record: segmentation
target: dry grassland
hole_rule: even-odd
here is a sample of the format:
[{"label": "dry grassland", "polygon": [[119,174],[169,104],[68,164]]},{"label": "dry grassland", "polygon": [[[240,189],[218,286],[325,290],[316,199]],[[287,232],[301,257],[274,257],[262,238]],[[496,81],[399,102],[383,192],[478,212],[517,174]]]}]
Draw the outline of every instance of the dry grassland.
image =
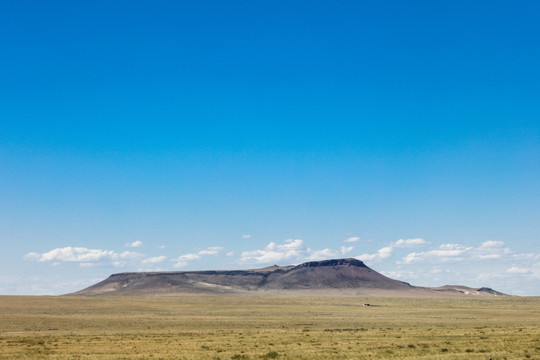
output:
[{"label": "dry grassland", "polygon": [[[540,359],[540,298],[426,299],[377,298],[283,297],[194,297],[4,297],[0,298],[0,359],[327,359]],[[361,305],[368,302],[376,306],[366,307]]]}]

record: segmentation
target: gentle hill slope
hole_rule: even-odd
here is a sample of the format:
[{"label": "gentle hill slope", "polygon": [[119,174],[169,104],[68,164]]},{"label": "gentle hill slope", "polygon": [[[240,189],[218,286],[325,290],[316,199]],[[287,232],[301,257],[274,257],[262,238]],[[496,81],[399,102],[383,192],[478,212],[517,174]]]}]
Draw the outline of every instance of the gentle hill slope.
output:
[{"label": "gentle hill slope", "polygon": [[203,294],[272,295],[315,295],[344,296],[368,295],[379,296],[433,297],[446,296],[502,296],[505,295],[488,288],[473,289],[463,286],[447,286],[436,288],[415,287],[407,283],[389,278],[371,269],[361,261],[353,258],[307,262],[296,266],[274,266],[258,269],[222,271],[148,272],[113,274],[107,279],[70,295],[110,295],[141,296]]}]

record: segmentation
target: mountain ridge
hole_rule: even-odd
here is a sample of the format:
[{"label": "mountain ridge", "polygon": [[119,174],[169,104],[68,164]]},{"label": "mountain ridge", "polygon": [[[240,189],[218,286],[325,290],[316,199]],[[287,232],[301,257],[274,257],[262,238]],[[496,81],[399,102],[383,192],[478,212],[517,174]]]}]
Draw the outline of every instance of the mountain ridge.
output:
[{"label": "mountain ridge", "polygon": [[415,297],[466,296],[502,296],[506,295],[489,288],[481,288],[475,289],[460,285],[447,285],[436,288],[418,287],[405,282],[389,278],[377,272],[356,258],[344,258],[305,262],[298,265],[279,266],[275,265],[258,269],[236,270],[167,271],[149,272],[128,272],[113,274],[106,279],[93,285],[69,295],[141,296],[192,295],[311,295],[342,296],[392,296]]}]

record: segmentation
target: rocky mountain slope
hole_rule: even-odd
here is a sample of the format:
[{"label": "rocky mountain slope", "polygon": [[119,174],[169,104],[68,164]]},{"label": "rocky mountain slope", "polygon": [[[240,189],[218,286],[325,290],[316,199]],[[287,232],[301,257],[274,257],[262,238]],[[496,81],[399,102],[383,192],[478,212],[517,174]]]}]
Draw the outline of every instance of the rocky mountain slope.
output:
[{"label": "rocky mountain slope", "polygon": [[109,295],[142,296],[203,294],[270,295],[309,295],[354,296],[366,295],[379,296],[435,297],[444,296],[500,296],[505,295],[488,288],[473,289],[463,286],[447,286],[436,288],[415,287],[407,283],[389,278],[371,269],[361,261],[353,258],[307,262],[296,266],[274,266],[258,269],[222,271],[145,272],[121,273],[112,275],[107,279],[70,295]]}]

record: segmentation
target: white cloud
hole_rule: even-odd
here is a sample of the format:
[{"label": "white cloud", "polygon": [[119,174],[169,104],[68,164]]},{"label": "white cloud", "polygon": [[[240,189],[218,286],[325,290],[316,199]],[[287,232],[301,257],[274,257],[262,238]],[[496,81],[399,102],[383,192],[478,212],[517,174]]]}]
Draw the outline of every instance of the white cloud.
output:
[{"label": "white cloud", "polygon": [[500,254],[485,254],[483,255],[481,254],[477,256],[477,259],[482,260],[498,259],[501,258],[502,255]]},{"label": "white cloud", "polygon": [[540,279],[540,263],[523,262],[525,263],[518,265],[513,264],[511,267],[506,270],[506,273],[511,275],[518,276],[521,281],[526,280],[536,280]]},{"label": "white cloud", "polygon": [[317,250],[307,249],[307,260],[311,261],[322,260],[333,258],[342,257],[351,252],[354,248],[353,246],[347,247],[343,246],[338,250],[334,250],[328,249]]},{"label": "white cloud", "polygon": [[388,258],[392,255],[393,247],[391,246],[387,246],[378,250],[376,253],[372,254],[367,254],[367,253],[357,256],[357,258],[363,261],[375,261],[382,260]]},{"label": "white cloud", "polygon": [[305,246],[303,240],[299,239],[287,239],[281,245],[271,241],[264,249],[260,249],[242,252],[239,262],[245,264],[274,264],[282,262],[295,263],[307,261],[323,260],[324,259],[342,257],[351,252],[355,248],[352,246],[343,246],[339,249],[312,249]]},{"label": "white cloud", "polygon": [[173,266],[176,268],[180,268],[188,266],[189,262],[201,260],[203,256],[207,256],[210,255],[214,256],[219,254],[223,249],[222,247],[209,247],[194,253],[190,253],[181,255],[174,260],[175,264]]},{"label": "white cloud", "polygon": [[504,242],[502,241],[485,241],[478,247],[481,248],[501,248],[504,246]]},{"label": "white cloud", "polygon": [[513,266],[505,271],[510,274],[528,274],[532,271],[528,268],[519,267],[515,266]]},{"label": "white cloud", "polygon": [[503,241],[486,241],[477,246],[470,246],[456,243],[442,244],[436,249],[420,252],[412,252],[403,257],[398,263],[401,264],[409,264],[427,262],[431,263],[450,262],[467,262],[480,261],[499,260],[503,261],[516,260],[531,260],[535,258],[536,254],[515,254],[507,247]]},{"label": "white cloud", "polygon": [[164,262],[167,258],[166,256],[156,256],[158,257],[153,257],[145,259],[141,262],[144,264],[156,264]]},{"label": "white cloud", "polygon": [[409,248],[423,246],[427,244],[426,240],[419,238],[415,238],[413,239],[400,239],[395,242],[391,242],[389,245],[384,247],[380,249],[375,253],[371,254],[365,253],[356,257],[364,261],[380,261],[388,258],[392,256],[394,248]]},{"label": "white cloud", "polygon": [[207,249],[199,251],[197,254],[200,256],[209,255],[216,255],[221,251],[224,249],[221,247],[208,247]]},{"label": "white cloud", "polygon": [[445,262],[460,261],[464,259],[463,255],[472,249],[472,247],[468,247],[458,244],[441,244],[438,249],[422,252],[413,252],[403,257],[400,263],[409,264],[427,261],[438,262]]},{"label": "white cloud", "polygon": [[251,235],[249,234],[243,234],[242,237],[242,239],[247,239],[251,238]]},{"label": "white cloud", "polygon": [[307,260],[313,261],[322,260],[339,256],[337,251],[326,248],[327,249],[318,250],[314,250],[310,251]]},{"label": "white cloud", "polygon": [[344,247],[346,246],[341,246],[340,251],[341,255],[345,255],[353,251],[354,249],[354,247],[352,246]]},{"label": "white cloud", "polygon": [[504,242],[500,241],[486,241],[481,244],[476,248],[473,249],[472,254],[473,257],[479,260],[483,260],[498,259],[503,257],[511,253],[511,250],[505,246]]},{"label": "white cloud", "polygon": [[182,262],[198,260],[202,257],[199,254],[195,253],[189,253],[180,256],[176,259],[179,261]]},{"label": "white cloud", "polygon": [[540,255],[537,255],[533,253],[522,253],[520,254],[511,254],[510,257],[515,260],[529,260],[540,259]]},{"label": "white cloud", "polygon": [[400,248],[407,248],[418,247],[426,245],[427,243],[424,239],[420,238],[416,238],[412,239],[400,239],[397,241],[391,244],[393,247]]},{"label": "white cloud", "polygon": [[246,251],[242,252],[240,261],[244,263],[257,263],[261,264],[266,263],[277,263],[281,261],[301,258],[299,257],[306,252],[306,250],[301,239],[287,239],[284,244],[279,245],[271,241],[263,250]]},{"label": "white cloud", "polygon": [[98,262],[105,259],[110,260],[115,260],[125,258],[136,253],[126,252],[119,254],[111,250],[91,249],[83,247],[73,247],[69,246],[67,247],[54,249],[48,252],[41,254],[33,252],[27,254],[26,259],[42,262],[47,262],[51,261],[58,262],[70,262],[85,263]]},{"label": "white cloud", "polygon": [[126,247],[139,247],[143,245],[142,241],[138,240],[137,241],[133,241],[135,242],[125,244]]},{"label": "white cloud", "polygon": [[467,248],[465,245],[453,243],[449,243],[447,244],[441,244],[439,247],[440,249],[445,250],[459,250]]},{"label": "white cloud", "polygon": [[146,265],[153,264],[164,261],[165,256],[161,256],[150,258],[141,253],[130,251],[116,252],[112,250],[93,249],[82,247],[74,247],[69,246],[61,248],[57,248],[44,253],[31,252],[25,255],[26,260],[41,262],[48,262],[55,266],[67,263],[73,263],[77,264],[82,268],[89,268],[99,266],[111,266],[119,268],[128,266],[132,267],[136,267],[142,264]]},{"label": "white cloud", "polygon": [[358,237],[349,237],[349,238],[344,241],[344,242],[348,243],[352,243],[360,241],[360,238]]}]

